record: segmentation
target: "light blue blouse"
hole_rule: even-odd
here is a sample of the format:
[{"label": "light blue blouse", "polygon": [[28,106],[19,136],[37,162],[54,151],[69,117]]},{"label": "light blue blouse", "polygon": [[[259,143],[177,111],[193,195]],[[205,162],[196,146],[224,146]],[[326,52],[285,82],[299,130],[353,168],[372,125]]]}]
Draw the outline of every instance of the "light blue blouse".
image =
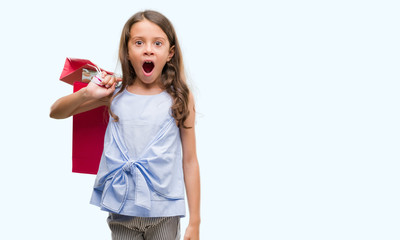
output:
[{"label": "light blue blouse", "polygon": [[156,95],[136,95],[125,90],[114,99],[111,106],[112,111],[119,117],[119,121],[115,122],[110,118],[105,135],[104,148],[97,176],[95,182],[92,197],[90,202],[103,210],[130,216],[150,217],[185,216],[184,183],[183,179],[182,158],[182,149],[179,129],[171,115],[171,109],[172,99],[166,91]]}]

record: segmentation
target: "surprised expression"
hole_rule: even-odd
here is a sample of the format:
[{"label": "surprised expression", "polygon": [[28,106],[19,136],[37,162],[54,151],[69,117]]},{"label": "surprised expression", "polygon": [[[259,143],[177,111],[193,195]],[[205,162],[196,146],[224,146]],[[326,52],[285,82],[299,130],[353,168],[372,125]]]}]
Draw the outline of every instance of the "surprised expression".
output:
[{"label": "surprised expression", "polygon": [[128,43],[128,47],[129,59],[135,71],[138,80],[147,85],[158,84],[161,79],[161,75],[164,65],[174,56],[174,46],[171,47],[167,37],[163,30],[157,25],[145,19],[132,25],[130,32],[130,39]]}]

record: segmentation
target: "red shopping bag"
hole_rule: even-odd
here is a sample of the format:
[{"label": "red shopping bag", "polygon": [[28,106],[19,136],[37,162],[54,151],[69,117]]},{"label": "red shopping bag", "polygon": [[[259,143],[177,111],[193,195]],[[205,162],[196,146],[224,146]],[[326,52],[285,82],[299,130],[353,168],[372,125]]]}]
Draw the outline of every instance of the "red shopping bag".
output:
[{"label": "red shopping bag", "polygon": [[[73,118],[72,168],[72,172],[78,173],[97,174],[98,169],[104,145],[104,137],[108,120],[108,112],[106,107],[100,107],[89,111],[74,115]],[[70,84],[74,87],[73,91],[75,92],[88,85],[85,83],[90,81],[90,77],[96,74],[95,65],[90,61],[85,59],[67,58],[61,75],[60,80]],[[114,73],[106,71],[106,72],[111,75]]]},{"label": "red shopping bag", "polygon": [[[73,122],[72,165],[72,172],[78,173],[97,174],[104,144],[104,137],[109,118],[108,109],[104,106],[89,111],[77,114],[73,116]],[[75,92],[82,88],[87,86],[87,83],[79,82],[74,82],[74,92]]]},{"label": "red shopping bag", "polygon": [[[86,74],[89,74],[87,70],[94,72],[96,71],[95,66],[97,66],[90,61],[85,59],[71,58],[66,58],[66,59],[63,70],[59,79],[69,84],[73,85],[74,82],[78,81],[82,81],[82,79],[84,79]],[[100,68],[100,70],[104,71],[111,75],[114,73],[106,71]],[[86,83],[90,81],[90,75],[86,75],[88,76]]]}]

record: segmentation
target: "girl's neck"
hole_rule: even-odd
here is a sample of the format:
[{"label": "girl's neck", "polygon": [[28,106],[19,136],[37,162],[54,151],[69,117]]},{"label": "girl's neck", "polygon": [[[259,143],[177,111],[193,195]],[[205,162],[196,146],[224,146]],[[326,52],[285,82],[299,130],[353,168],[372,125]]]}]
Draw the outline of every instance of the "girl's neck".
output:
[{"label": "girl's neck", "polygon": [[133,83],[132,85],[127,86],[126,90],[134,94],[143,95],[153,95],[158,94],[164,91],[165,90],[160,82],[155,82],[151,84],[145,84],[139,80],[137,78]]}]

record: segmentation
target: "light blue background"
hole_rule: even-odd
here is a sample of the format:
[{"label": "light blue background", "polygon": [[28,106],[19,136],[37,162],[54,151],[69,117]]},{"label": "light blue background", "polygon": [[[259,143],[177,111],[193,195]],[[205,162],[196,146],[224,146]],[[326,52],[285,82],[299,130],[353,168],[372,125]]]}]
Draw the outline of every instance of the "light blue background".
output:
[{"label": "light blue background", "polygon": [[[337,240],[400,239],[399,148],[399,122],[400,6],[398,1],[288,1],[171,1],[25,1],[0,2],[1,49],[0,60],[2,82],[1,109],[1,224],[0,239],[111,239],[105,219],[107,214],[88,204],[95,176],[71,173],[71,150],[72,120],[53,120],[48,117],[50,105],[58,98],[72,92],[72,87],[58,80],[66,57],[86,58],[111,71],[115,68],[121,29],[126,20],[137,11],[150,8],[164,13],[173,23],[179,36],[189,79],[196,97],[198,114],[197,127],[198,156],[201,168],[202,192],[202,214],[201,239]],[[186,217],[182,222],[182,234],[187,224]]]}]

